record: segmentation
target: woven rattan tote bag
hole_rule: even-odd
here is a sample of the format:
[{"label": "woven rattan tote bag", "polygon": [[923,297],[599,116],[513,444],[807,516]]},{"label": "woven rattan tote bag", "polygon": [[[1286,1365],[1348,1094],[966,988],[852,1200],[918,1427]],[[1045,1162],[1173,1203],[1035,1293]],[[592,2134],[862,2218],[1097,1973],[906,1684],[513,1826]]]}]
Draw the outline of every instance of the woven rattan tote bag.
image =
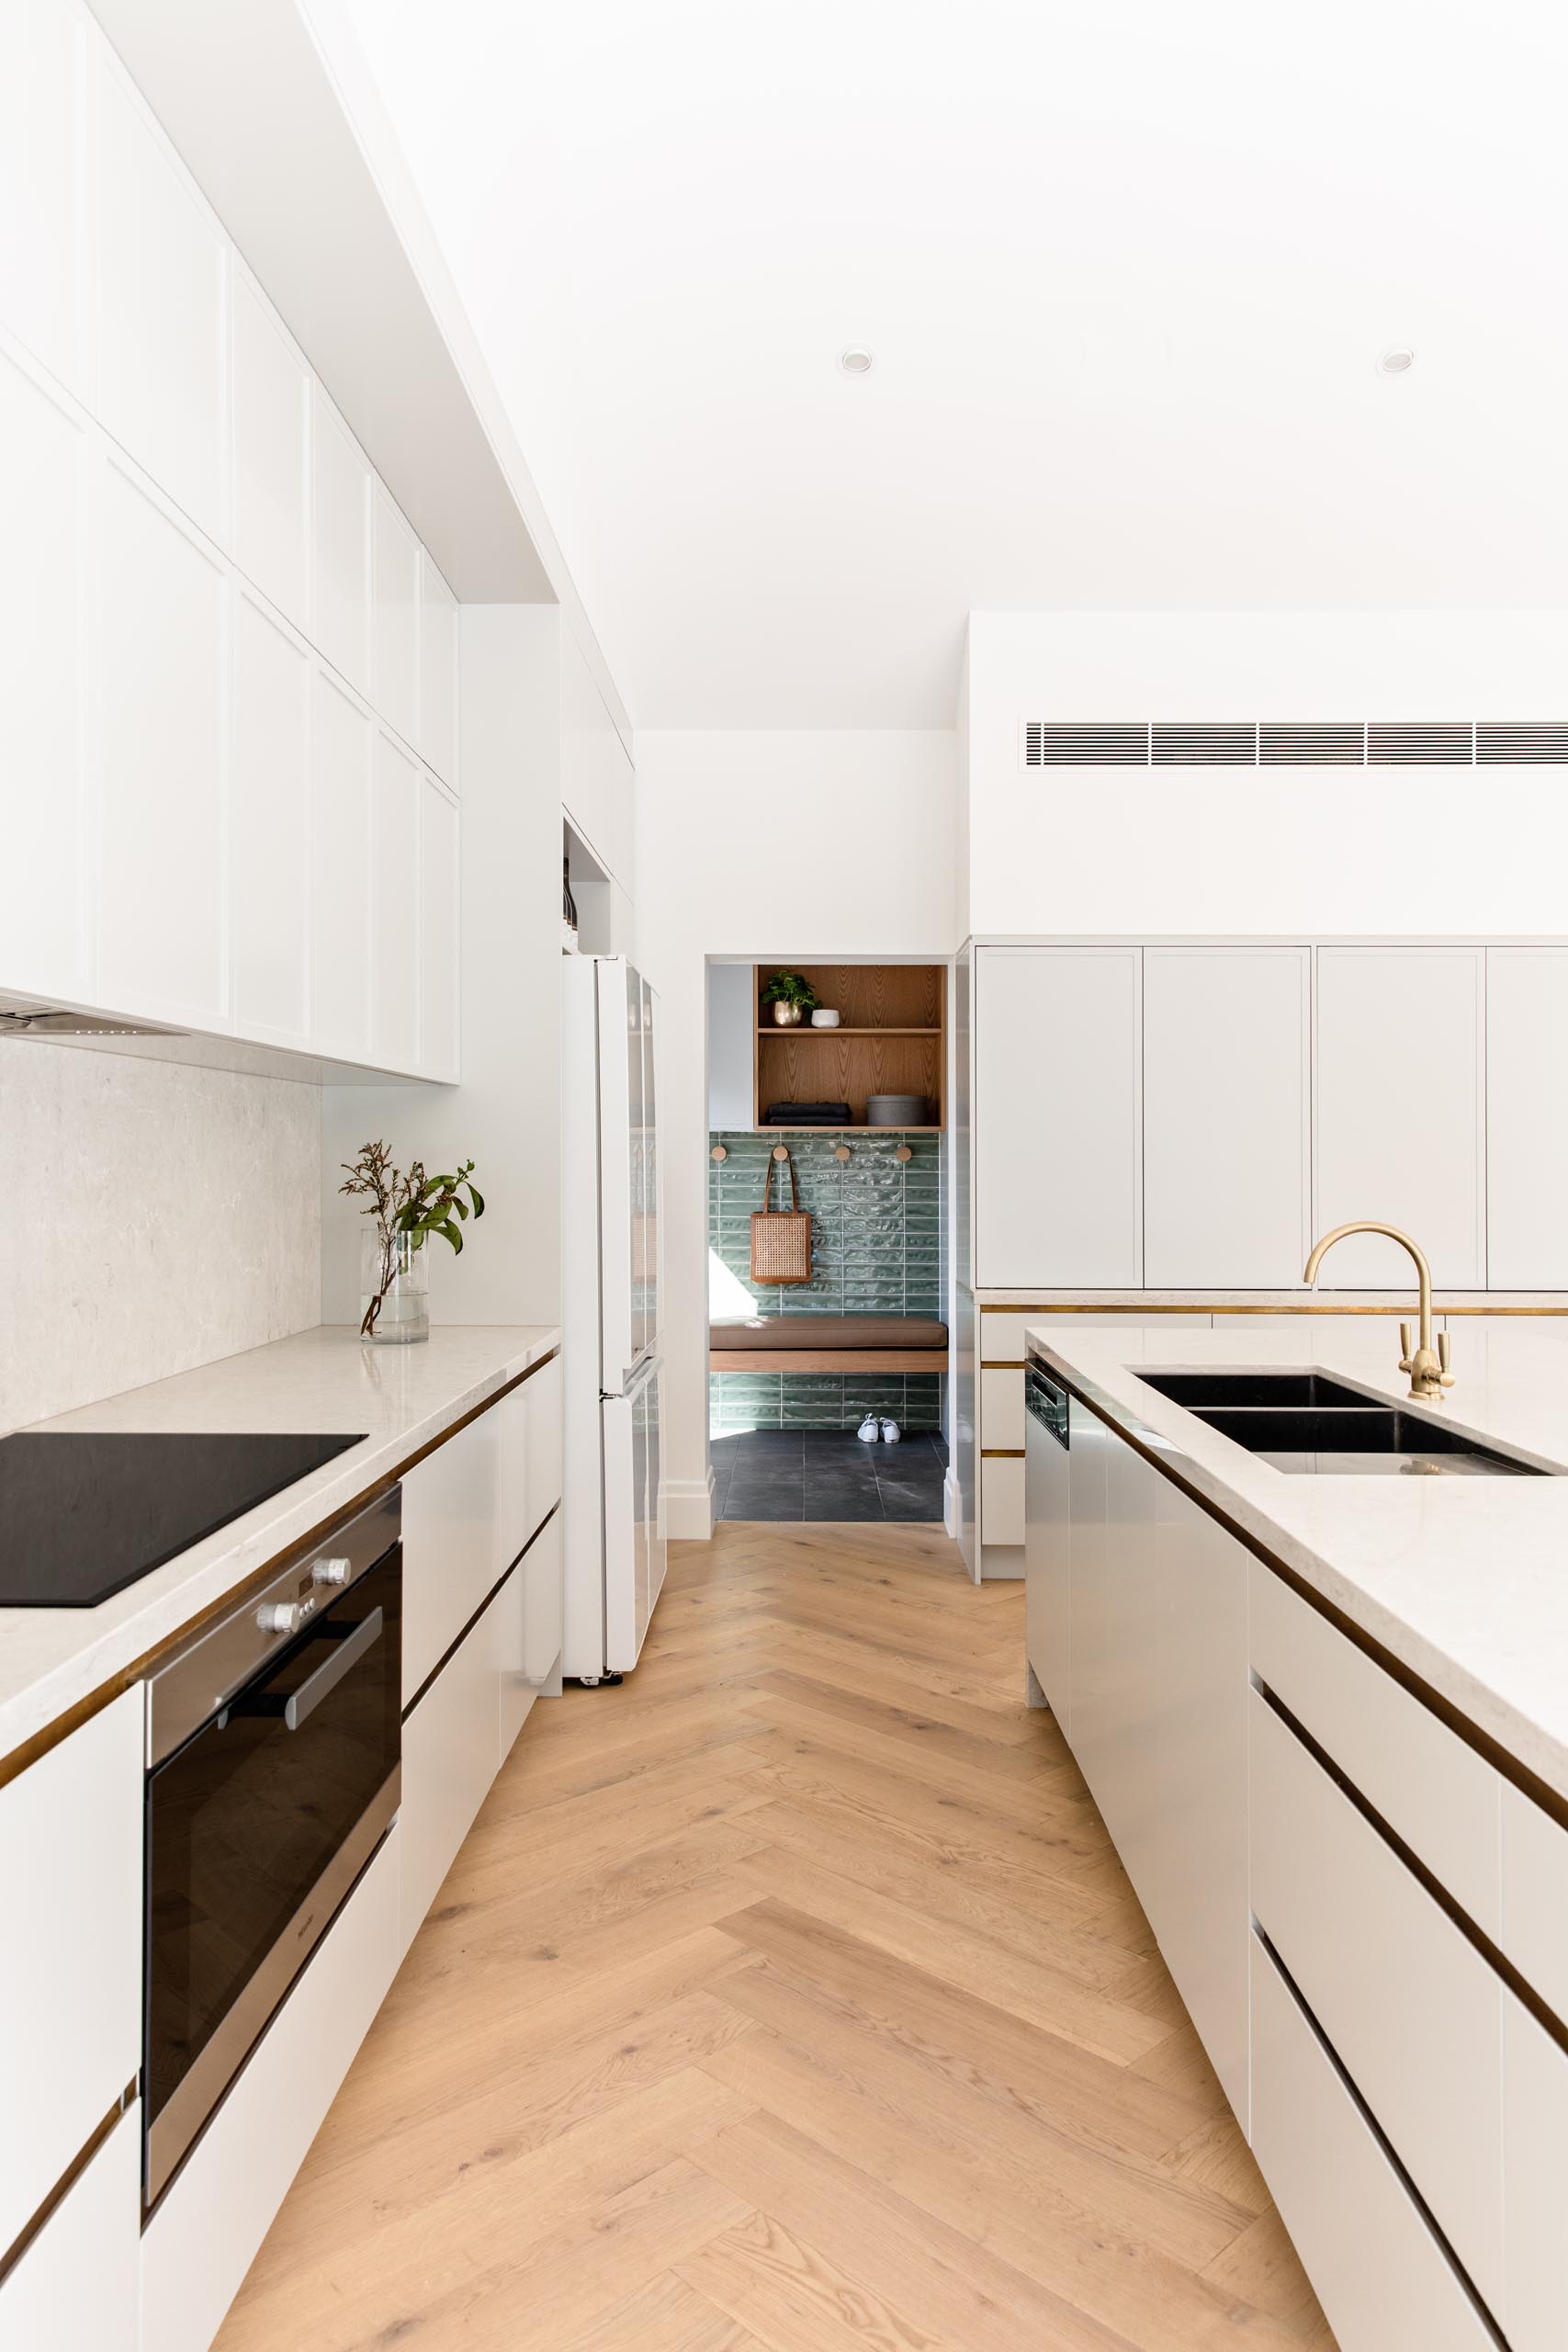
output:
[{"label": "woven rattan tote bag", "polygon": [[768,1160],[762,1209],[750,1216],[750,1270],[752,1281],[765,1285],[806,1283],[811,1279],[811,1213],[800,1210],[796,1177],[793,1160],[786,1153],[793,1205],[789,1211],[772,1207],[772,1181],[775,1160],[771,1155]]}]

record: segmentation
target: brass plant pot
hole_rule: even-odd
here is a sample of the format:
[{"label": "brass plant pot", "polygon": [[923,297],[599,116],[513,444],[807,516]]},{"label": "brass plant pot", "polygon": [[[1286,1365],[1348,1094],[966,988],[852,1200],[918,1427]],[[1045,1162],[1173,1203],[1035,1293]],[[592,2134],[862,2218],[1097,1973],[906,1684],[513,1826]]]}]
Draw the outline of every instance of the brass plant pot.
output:
[{"label": "brass plant pot", "polygon": [[798,1025],[802,1018],[802,1009],[798,1004],[778,1000],[772,1007],[774,1023],[781,1027]]}]

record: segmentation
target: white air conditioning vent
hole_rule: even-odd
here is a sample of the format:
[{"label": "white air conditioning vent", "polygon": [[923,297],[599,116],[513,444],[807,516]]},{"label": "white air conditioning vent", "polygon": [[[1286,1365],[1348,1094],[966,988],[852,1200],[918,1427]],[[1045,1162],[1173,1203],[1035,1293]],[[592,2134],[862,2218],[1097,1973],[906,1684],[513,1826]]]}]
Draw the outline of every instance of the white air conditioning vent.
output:
[{"label": "white air conditioning vent", "polygon": [[1365,760],[1365,722],[1264,723],[1260,727],[1260,764],[1267,766],[1301,764],[1363,766]]},{"label": "white air conditioning vent", "polygon": [[1257,763],[1258,729],[1255,723],[1155,723],[1152,731],[1153,764],[1217,764],[1256,766]]},{"label": "white air conditioning vent", "polygon": [[1026,719],[1021,727],[1020,753],[1022,767],[1227,765],[1271,767],[1294,766],[1503,765],[1568,764],[1568,722],[1428,721],[1358,721],[1064,722]]},{"label": "white air conditioning vent", "polygon": [[1034,767],[1115,764],[1146,766],[1149,763],[1149,729],[1147,723],[1128,724],[1098,722],[1074,724],[1029,720],[1024,727],[1024,766]]},{"label": "white air conditioning vent", "polygon": [[1523,764],[1545,763],[1568,763],[1568,725],[1547,722],[1506,723],[1502,722],[1477,722],[1475,756],[1477,764]]},{"label": "white air conditioning vent", "polygon": [[1472,722],[1369,722],[1367,757],[1368,765],[1426,764],[1470,765],[1473,763],[1473,728]]}]

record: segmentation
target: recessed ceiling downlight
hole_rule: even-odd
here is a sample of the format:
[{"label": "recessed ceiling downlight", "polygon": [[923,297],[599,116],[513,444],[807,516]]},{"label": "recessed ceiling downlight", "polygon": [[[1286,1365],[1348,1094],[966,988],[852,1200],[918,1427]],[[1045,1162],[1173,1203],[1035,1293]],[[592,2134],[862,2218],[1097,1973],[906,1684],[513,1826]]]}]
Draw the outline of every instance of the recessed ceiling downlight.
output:
[{"label": "recessed ceiling downlight", "polygon": [[841,371],[850,376],[863,376],[871,370],[874,363],[874,355],[867,345],[852,345],[840,353],[838,363]]},{"label": "recessed ceiling downlight", "polygon": [[1378,373],[1389,377],[1397,377],[1408,373],[1415,365],[1416,356],[1414,348],[1407,345],[1396,345],[1384,350],[1379,356],[1376,365]]}]

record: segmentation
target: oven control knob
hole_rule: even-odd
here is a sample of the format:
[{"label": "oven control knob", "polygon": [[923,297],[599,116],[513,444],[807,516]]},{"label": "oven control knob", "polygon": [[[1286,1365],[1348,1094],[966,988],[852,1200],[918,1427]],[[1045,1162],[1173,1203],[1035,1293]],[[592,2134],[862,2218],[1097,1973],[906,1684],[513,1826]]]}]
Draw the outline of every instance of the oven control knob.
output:
[{"label": "oven control knob", "polygon": [[256,1623],[263,1632],[274,1634],[292,1634],[298,1631],[303,1620],[303,1611],[298,1603],[280,1602],[265,1604],[256,1611]]},{"label": "oven control knob", "polygon": [[351,1562],[348,1558],[329,1556],[317,1559],[312,1566],[311,1574],[313,1582],[319,1586],[340,1587],[346,1585],[351,1572]]}]

